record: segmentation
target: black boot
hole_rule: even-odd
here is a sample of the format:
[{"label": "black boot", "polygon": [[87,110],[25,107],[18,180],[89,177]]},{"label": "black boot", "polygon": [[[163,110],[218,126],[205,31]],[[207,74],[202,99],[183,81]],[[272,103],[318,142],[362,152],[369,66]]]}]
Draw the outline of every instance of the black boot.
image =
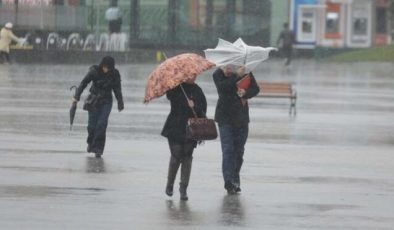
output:
[{"label": "black boot", "polygon": [[180,183],[180,189],[179,187],[180,195],[180,200],[186,201],[188,200],[187,189],[187,185]]},{"label": "black boot", "polygon": [[173,187],[176,176],[178,170],[180,165],[180,161],[174,157],[172,156],[171,156],[169,164],[168,173],[167,183],[165,193],[169,196],[171,197],[173,194]]},{"label": "black boot", "polygon": [[231,182],[230,181],[226,181],[224,187],[227,191],[228,194],[231,195],[236,194],[236,189],[235,185]]},{"label": "black boot", "polygon": [[180,199],[185,201],[188,200],[187,189],[189,182],[191,171],[192,163],[192,159],[194,159],[190,156],[183,159],[181,169],[181,175],[180,190],[179,188],[180,194]]}]

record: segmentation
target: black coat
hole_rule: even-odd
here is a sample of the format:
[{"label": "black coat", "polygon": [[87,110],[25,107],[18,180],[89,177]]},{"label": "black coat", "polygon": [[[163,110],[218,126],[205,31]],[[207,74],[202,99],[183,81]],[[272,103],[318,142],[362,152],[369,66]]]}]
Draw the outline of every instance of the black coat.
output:
[{"label": "black coat", "polygon": [[[215,121],[219,123],[232,125],[238,127],[244,126],[248,124],[250,120],[249,117],[249,109],[247,101],[244,106],[240,98],[237,93],[238,90],[236,84],[240,78],[234,74],[228,77],[226,77],[221,69],[218,69],[214,72],[213,77],[218,93],[219,97],[216,108],[215,115]],[[250,73],[251,78],[251,82],[249,87],[242,98],[249,99],[257,95],[260,91],[255,79],[252,73]]]},{"label": "black coat", "polygon": [[81,82],[75,93],[74,98],[79,101],[82,93],[89,83],[92,82],[92,85],[89,91],[93,94],[100,95],[98,102],[97,101],[98,105],[102,104],[111,103],[113,99],[112,98],[112,91],[113,91],[117,100],[118,104],[118,109],[123,109],[124,107],[122,92],[121,87],[121,78],[119,73],[117,69],[110,70],[109,72],[105,74],[100,70],[99,66],[92,66],[87,74]]},{"label": "black coat", "polygon": [[[169,91],[168,91],[166,95],[168,100],[170,100],[171,104],[171,110],[168,116],[162,131],[162,136],[166,137],[171,140],[178,142],[183,143],[187,141],[185,137],[186,127],[188,119],[194,117],[193,113],[191,109],[188,105],[187,99],[183,93],[181,87],[179,86]],[[207,109],[207,102],[204,94],[201,88],[196,84],[182,84],[183,87],[189,99],[193,100],[194,104],[194,108],[199,118],[200,117],[205,117]]]},{"label": "black coat", "polygon": [[294,41],[295,43],[295,38],[294,34],[291,30],[287,29],[283,29],[285,30],[282,30],[278,38],[277,43],[278,45],[282,39],[282,48],[292,48]]}]

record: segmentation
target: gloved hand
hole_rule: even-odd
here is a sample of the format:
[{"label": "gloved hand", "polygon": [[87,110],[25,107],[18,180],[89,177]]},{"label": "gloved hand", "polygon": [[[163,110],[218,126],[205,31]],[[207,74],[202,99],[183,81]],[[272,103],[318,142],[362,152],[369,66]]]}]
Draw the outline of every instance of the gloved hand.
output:
[{"label": "gloved hand", "polygon": [[121,112],[124,108],[124,104],[122,103],[118,103],[118,111]]}]

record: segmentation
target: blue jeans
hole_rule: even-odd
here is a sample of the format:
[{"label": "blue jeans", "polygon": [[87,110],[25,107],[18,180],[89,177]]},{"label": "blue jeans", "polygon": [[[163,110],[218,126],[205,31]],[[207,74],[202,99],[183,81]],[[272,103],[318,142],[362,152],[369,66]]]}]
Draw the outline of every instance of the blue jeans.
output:
[{"label": "blue jeans", "polygon": [[240,172],[243,162],[244,149],[248,135],[248,125],[240,127],[236,127],[232,125],[219,123],[219,128],[221,144],[223,156],[222,164],[222,168],[223,176],[225,184],[231,183],[236,186],[240,187]]},{"label": "blue jeans", "polygon": [[95,111],[89,111],[88,124],[87,131],[88,129],[88,136],[87,140],[88,148],[88,152],[91,152],[99,154],[103,154],[106,138],[106,131],[108,123],[108,119],[112,109],[112,103],[105,104],[99,105]]}]

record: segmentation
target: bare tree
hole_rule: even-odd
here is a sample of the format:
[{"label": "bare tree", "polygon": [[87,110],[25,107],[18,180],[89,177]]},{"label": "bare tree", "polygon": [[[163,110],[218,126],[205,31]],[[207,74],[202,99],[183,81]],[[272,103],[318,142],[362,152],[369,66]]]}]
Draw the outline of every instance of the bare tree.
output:
[{"label": "bare tree", "polygon": [[131,0],[130,5],[131,6],[130,11],[130,42],[132,39],[137,40],[139,36],[140,26],[140,0]]},{"label": "bare tree", "polygon": [[172,41],[174,41],[176,37],[176,26],[177,28],[176,21],[177,18],[176,13],[177,15],[178,2],[177,0],[168,0],[168,38]]}]

